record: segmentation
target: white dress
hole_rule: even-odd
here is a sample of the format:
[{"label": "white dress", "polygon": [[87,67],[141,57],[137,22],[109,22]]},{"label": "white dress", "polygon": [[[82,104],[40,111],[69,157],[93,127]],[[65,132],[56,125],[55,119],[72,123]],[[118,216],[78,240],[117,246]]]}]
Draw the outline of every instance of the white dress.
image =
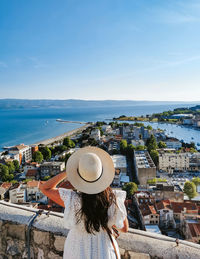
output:
[{"label": "white dress", "polygon": [[[80,210],[81,206],[81,199],[79,195],[74,191],[63,188],[58,188],[61,199],[63,200],[65,205],[64,216],[64,226],[70,230],[67,237],[65,241],[63,258],[66,259],[116,259],[116,255],[112,244],[106,231],[102,229],[94,234],[89,234],[85,229],[84,223],[82,219],[77,225],[76,220],[76,212]],[[118,229],[123,228],[123,222],[126,216],[126,209],[124,203],[126,196],[126,192],[119,190],[113,190],[116,197],[117,206],[113,203],[108,210],[108,227],[111,228],[114,224]],[[119,250],[118,245],[115,239],[113,238],[115,245],[116,249],[118,252],[118,258],[120,258]]]}]

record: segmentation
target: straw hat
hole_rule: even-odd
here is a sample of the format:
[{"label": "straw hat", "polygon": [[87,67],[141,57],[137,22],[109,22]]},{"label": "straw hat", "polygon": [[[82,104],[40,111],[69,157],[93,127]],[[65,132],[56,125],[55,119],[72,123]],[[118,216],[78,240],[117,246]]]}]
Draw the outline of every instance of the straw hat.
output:
[{"label": "straw hat", "polygon": [[68,179],[73,186],[79,191],[89,194],[94,194],[99,193],[103,191],[112,183],[114,176],[115,172],[114,165],[112,159],[108,153],[101,149],[96,147],[92,147],[88,146],[80,149],[71,155],[67,162],[66,169]]}]

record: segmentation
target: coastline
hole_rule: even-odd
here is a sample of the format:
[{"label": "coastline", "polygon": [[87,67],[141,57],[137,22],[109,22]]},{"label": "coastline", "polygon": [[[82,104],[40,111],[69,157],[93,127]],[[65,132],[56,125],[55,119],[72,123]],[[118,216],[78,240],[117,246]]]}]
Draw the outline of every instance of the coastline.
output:
[{"label": "coastline", "polygon": [[69,137],[74,135],[78,133],[83,131],[84,130],[88,127],[92,125],[93,124],[87,124],[85,125],[80,127],[76,129],[69,131],[66,132],[60,135],[47,139],[39,141],[31,145],[49,145],[57,141],[61,141],[62,140],[66,137]]}]

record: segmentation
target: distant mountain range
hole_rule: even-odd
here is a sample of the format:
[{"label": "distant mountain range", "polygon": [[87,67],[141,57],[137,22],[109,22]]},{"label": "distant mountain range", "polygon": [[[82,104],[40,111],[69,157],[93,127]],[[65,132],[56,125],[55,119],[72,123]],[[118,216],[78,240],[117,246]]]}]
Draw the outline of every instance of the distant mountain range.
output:
[{"label": "distant mountain range", "polygon": [[75,107],[79,108],[84,107],[106,107],[123,106],[127,106],[154,105],[175,104],[185,104],[186,106],[191,105],[197,104],[197,102],[183,102],[177,101],[179,102],[172,101],[174,102],[166,101],[138,101],[132,100],[134,101],[128,100],[84,100],[72,99],[62,100],[34,99],[0,99],[0,109],[13,109],[18,108],[16,109],[35,108],[71,108]]}]

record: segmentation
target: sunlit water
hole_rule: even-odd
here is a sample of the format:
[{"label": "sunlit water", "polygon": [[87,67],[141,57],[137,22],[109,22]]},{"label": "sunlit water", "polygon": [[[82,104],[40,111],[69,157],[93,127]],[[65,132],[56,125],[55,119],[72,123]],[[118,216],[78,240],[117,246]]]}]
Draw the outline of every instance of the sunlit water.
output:
[{"label": "sunlit water", "polygon": [[[124,114],[128,116],[134,115],[136,116],[149,114],[153,113],[185,106],[184,104],[172,105],[147,105],[145,102],[143,106],[113,107],[99,107],[91,108],[93,107],[81,108],[62,108],[40,109],[24,109],[0,110],[0,149],[4,146],[15,145],[21,143],[31,144],[41,140],[50,138],[62,134],[67,131],[80,127],[82,125],[70,123],[60,123],[55,120],[59,118],[67,120],[87,122],[90,121],[95,122],[110,119]],[[188,142],[194,141],[196,143],[200,142],[200,131],[188,128],[178,127],[176,125],[152,123],[152,127],[166,129],[167,134],[178,138]]]}]

